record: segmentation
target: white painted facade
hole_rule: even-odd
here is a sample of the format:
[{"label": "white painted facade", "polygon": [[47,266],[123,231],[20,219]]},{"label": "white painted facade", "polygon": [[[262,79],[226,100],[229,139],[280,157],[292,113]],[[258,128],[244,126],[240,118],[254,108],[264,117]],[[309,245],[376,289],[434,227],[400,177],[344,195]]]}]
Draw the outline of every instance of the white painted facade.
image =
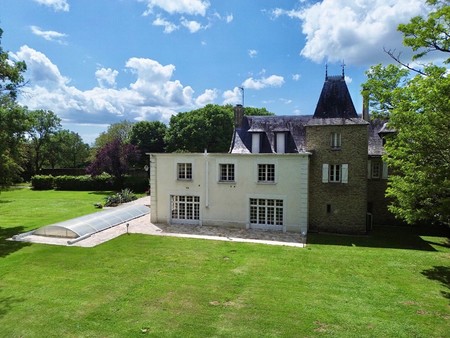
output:
[{"label": "white painted facade", "polygon": [[256,228],[298,232],[306,232],[308,225],[308,181],[309,153],[283,154],[239,154],[191,153],[183,154],[174,153],[170,154],[150,154],[151,223],[175,223],[247,228]]}]

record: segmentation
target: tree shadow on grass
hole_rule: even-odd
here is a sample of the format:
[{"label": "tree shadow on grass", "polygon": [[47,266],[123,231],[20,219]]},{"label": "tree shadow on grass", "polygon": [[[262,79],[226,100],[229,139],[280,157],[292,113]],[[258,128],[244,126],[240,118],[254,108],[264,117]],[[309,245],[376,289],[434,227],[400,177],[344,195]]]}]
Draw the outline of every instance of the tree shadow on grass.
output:
[{"label": "tree shadow on grass", "polygon": [[435,244],[420,238],[425,235],[445,236],[449,235],[444,231],[438,232],[435,228],[400,226],[376,226],[369,234],[358,236],[318,233],[309,233],[307,242],[310,244],[333,245],[362,247],[385,248],[430,251],[438,251],[430,244]]},{"label": "tree shadow on grass", "polygon": [[15,303],[23,302],[25,300],[11,296],[6,296],[8,297],[0,297],[0,318],[4,317],[7,313],[11,310]]},{"label": "tree shadow on grass", "polygon": [[0,258],[5,257],[14,252],[19,250],[24,247],[32,245],[29,243],[9,240],[7,240],[15,235],[22,233],[26,231],[24,227],[18,226],[19,227],[4,228],[0,227]]},{"label": "tree shadow on grass", "polygon": [[[440,282],[442,286],[446,287],[445,288],[450,290],[450,267],[446,266],[435,266],[431,269],[430,269],[422,271],[422,274],[428,278],[428,279]],[[448,291],[441,291],[441,295],[442,294],[444,298],[446,298],[450,300],[450,292]]]}]

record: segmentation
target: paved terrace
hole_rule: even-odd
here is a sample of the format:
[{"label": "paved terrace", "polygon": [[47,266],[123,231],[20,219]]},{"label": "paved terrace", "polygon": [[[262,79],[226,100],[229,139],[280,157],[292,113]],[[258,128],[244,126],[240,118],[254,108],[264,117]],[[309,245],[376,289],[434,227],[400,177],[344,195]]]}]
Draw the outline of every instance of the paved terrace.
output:
[{"label": "paved terrace", "polygon": [[[30,235],[21,238],[20,240],[24,242],[39,243],[56,245],[86,247],[93,247],[127,233],[135,233],[148,235],[190,238],[209,240],[231,241],[235,242],[252,243],[298,247],[304,247],[302,234],[276,232],[248,229],[235,229],[219,227],[184,225],[169,225],[161,224],[155,225],[150,222],[150,215],[148,214],[94,234],[89,237],[69,245],[67,238],[58,238]],[[141,204],[150,206],[150,197],[144,197],[129,203],[131,204]]]}]

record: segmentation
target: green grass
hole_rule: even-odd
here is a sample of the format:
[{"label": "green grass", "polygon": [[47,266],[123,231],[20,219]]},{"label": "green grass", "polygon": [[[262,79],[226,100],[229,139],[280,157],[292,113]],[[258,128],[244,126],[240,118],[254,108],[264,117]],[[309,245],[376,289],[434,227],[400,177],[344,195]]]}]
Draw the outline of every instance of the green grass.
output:
[{"label": "green grass", "polygon": [[[273,246],[138,235],[125,235],[94,248],[63,247],[10,242],[0,237],[0,337],[330,337],[448,337],[450,330],[450,251],[448,238],[437,232],[422,233],[408,228],[377,228],[370,237],[309,235],[309,246],[303,249]],[[49,201],[71,198],[66,210],[66,218],[91,211],[96,196],[88,193],[44,192],[18,190],[0,194],[0,231],[20,226],[30,229],[64,218],[64,214],[54,215],[58,208],[48,208]],[[26,219],[40,213],[40,203],[48,214],[32,222]],[[10,215],[8,223],[4,221],[4,214]],[[30,213],[26,205],[33,206]],[[88,203],[84,209],[79,205]]]}]

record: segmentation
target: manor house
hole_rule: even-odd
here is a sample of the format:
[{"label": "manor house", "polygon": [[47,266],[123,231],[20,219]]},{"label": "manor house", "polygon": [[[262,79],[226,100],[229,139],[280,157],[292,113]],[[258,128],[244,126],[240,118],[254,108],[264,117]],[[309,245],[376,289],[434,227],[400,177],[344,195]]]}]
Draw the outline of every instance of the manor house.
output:
[{"label": "manor house", "polygon": [[383,140],[391,131],[386,128],[384,121],[370,120],[367,105],[358,116],[343,75],[326,77],[314,114],[306,116],[246,116],[244,107],[240,104],[235,107],[235,127],[229,153],[194,153],[150,154],[151,218],[152,223],[173,223],[236,227],[298,232],[321,231],[344,233],[364,233],[370,230],[373,224],[384,224],[392,221],[392,216],[387,210],[387,202],[384,195],[388,170],[381,157],[383,153]]}]

